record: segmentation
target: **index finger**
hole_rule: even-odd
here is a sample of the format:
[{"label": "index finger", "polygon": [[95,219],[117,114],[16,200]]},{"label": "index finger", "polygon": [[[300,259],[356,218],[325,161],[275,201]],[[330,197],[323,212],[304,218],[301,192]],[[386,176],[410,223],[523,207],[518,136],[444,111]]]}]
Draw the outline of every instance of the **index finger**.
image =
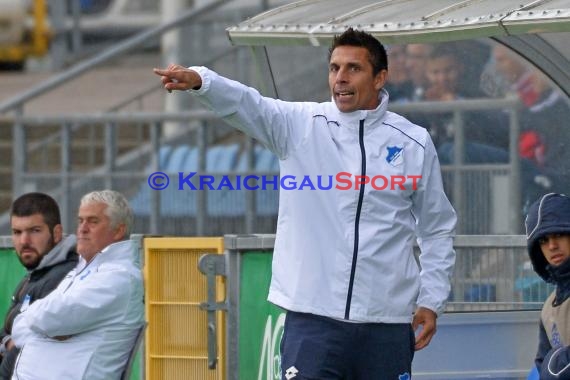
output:
[{"label": "index finger", "polygon": [[153,68],[153,72],[158,75],[161,76],[171,76],[169,75],[173,72],[171,70],[167,69]]}]

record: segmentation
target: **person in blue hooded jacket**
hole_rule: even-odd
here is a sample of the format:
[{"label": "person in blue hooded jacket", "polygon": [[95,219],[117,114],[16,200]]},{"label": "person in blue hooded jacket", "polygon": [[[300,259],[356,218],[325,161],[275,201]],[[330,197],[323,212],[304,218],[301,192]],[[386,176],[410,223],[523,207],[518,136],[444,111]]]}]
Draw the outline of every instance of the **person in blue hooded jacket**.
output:
[{"label": "person in blue hooded jacket", "polygon": [[525,222],[528,252],[535,271],[541,277],[546,281],[556,285],[556,289],[547,299],[542,307],[539,335],[539,343],[535,361],[541,380],[561,379],[570,380],[570,259],[570,198],[562,194],[550,193],[543,196],[530,206]]}]

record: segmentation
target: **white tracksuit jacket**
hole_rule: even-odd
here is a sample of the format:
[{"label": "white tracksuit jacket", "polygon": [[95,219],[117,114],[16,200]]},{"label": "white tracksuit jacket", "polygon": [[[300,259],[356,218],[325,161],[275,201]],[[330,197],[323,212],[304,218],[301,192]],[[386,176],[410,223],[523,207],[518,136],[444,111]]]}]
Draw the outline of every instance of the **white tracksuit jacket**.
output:
[{"label": "white tracksuit jacket", "polygon": [[[388,95],[384,90],[381,94],[381,103],[376,109],[341,113],[334,103],[288,102],[263,97],[254,89],[223,77],[204,67],[191,67],[202,76],[202,88],[189,91],[232,125],[259,141],[280,158],[280,177],[296,178],[297,190],[280,189],[279,213],[272,268],[272,277],[268,300],[284,309],[359,322],[408,323],[417,306],[424,306],[438,313],[442,312],[450,290],[450,278],[455,259],[452,243],[456,224],[456,215],[443,190],[439,164],[434,146],[426,130],[387,110]],[[380,175],[388,180],[405,178],[403,189],[399,186],[382,188],[385,183]],[[355,175],[377,179],[355,190]],[[413,254],[413,247],[416,236],[421,252],[420,259],[421,273]],[[332,190],[320,190],[317,185],[320,177],[322,187],[327,187],[330,176],[333,182]],[[299,184],[308,177],[315,190],[306,185],[299,191]],[[337,173],[345,173],[336,181]],[[349,186],[352,182],[351,190],[340,190]]]},{"label": "white tracksuit jacket", "polygon": [[[137,250],[132,239],[109,245],[93,258],[87,266],[81,257],[76,269],[71,271],[54,291],[44,298],[33,303],[17,317],[14,324],[12,337],[18,347],[22,347],[15,366],[12,380],[44,380],[48,379],[73,380],[106,380],[119,379],[134,343],[138,331],[144,322],[143,285]],[[60,336],[70,336],[64,340],[52,339]]]}]

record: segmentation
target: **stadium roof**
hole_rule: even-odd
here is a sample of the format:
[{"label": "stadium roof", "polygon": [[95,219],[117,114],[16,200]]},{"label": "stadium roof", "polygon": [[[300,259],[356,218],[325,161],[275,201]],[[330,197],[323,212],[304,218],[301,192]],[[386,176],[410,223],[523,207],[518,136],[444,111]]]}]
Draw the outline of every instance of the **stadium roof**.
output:
[{"label": "stadium roof", "polygon": [[570,0],[384,0],[380,1],[364,0],[300,0],[259,14],[227,30],[233,45],[251,45],[255,49],[271,45],[298,45],[329,46],[332,38],[349,27],[367,31],[386,44],[417,43],[428,43],[489,37],[506,45],[534,64],[553,80],[565,93],[570,95],[570,17]]},{"label": "stadium roof", "polygon": [[472,38],[570,31],[570,0],[385,0],[381,1],[359,0],[304,0],[291,3],[262,13],[228,29],[230,40],[237,45],[273,45],[280,44],[319,45],[328,45],[333,36],[340,33],[350,26],[369,32],[385,43],[434,42]]}]

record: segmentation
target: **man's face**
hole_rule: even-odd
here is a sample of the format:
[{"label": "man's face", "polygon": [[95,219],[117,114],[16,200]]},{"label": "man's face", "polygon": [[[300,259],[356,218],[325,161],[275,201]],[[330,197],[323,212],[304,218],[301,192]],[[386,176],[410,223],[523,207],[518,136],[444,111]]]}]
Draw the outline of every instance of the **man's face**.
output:
[{"label": "man's face", "polygon": [[338,108],[342,112],[352,112],[358,110],[370,110],[374,109],[378,106],[380,101],[378,97],[380,89],[384,86],[387,71],[383,70],[374,77],[373,70],[368,51],[364,47],[344,46],[339,46],[332,52],[329,64],[329,85],[333,99]]},{"label": "man's face", "polygon": [[404,45],[393,45],[389,47],[388,55],[388,59],[390,63],[390,69],[388,77],[388,82],[398,84],[409,80],[407,71],[406,66],[406,49]]},{"label": "man's face", "polygon": [[441,91],[452,93],[456,92],[459,77],[461,73],[461,67],[454,57],[448,56],[442,56],[440,57],[428,59],[426,67],[426,74],[431,86],[438,88]]},{"label": "man's face", "polygon": [[431,45],[417,44],[409,44],[406,48],[406,68],[414,85],[419,86],[424,86],[427,80],[425,70],[426,61],[429,55],[433,49]]},{"label": "man's face", "polygon": [[120,241],[124,237],[125,225],[120,225],[114,228],[112,228],[110,219],[105,212],[108,206],[105,203],[92,203],[84,204],[79,207],[78,217],[77,238],[77,251],[86,261],[90,261],[96,254],[100,252],[106,247],[111,244]]},{"label": "man's face", "polygon": [[493,58],[494,58],[496,67],[499,72],[509,83],[513,84],[517,82],[524,74],[528,70],[526,66],[522,62],[522,61],[515,56],[514,53],[504,46],[500,45],[496,45],[493,49]]},{"label": "man's face", "polygon": [[11,222],[12,236],[13,244],[22,265],[29,270],[35,269],[39,264],[42,258],[61,240],[62,234],[61,225],[55,225],[54,231],[50,231],[49,226],[45,223],[43,215],[39,214],[34,214],[30,216],[11,216]]},{"label": "man's face", "polygon": [[539,239],[540,247],[545,258],[549,264],[553,266],[557,266],[563,263],[570,255],[570,235],[566,234],[549,234]]}]

